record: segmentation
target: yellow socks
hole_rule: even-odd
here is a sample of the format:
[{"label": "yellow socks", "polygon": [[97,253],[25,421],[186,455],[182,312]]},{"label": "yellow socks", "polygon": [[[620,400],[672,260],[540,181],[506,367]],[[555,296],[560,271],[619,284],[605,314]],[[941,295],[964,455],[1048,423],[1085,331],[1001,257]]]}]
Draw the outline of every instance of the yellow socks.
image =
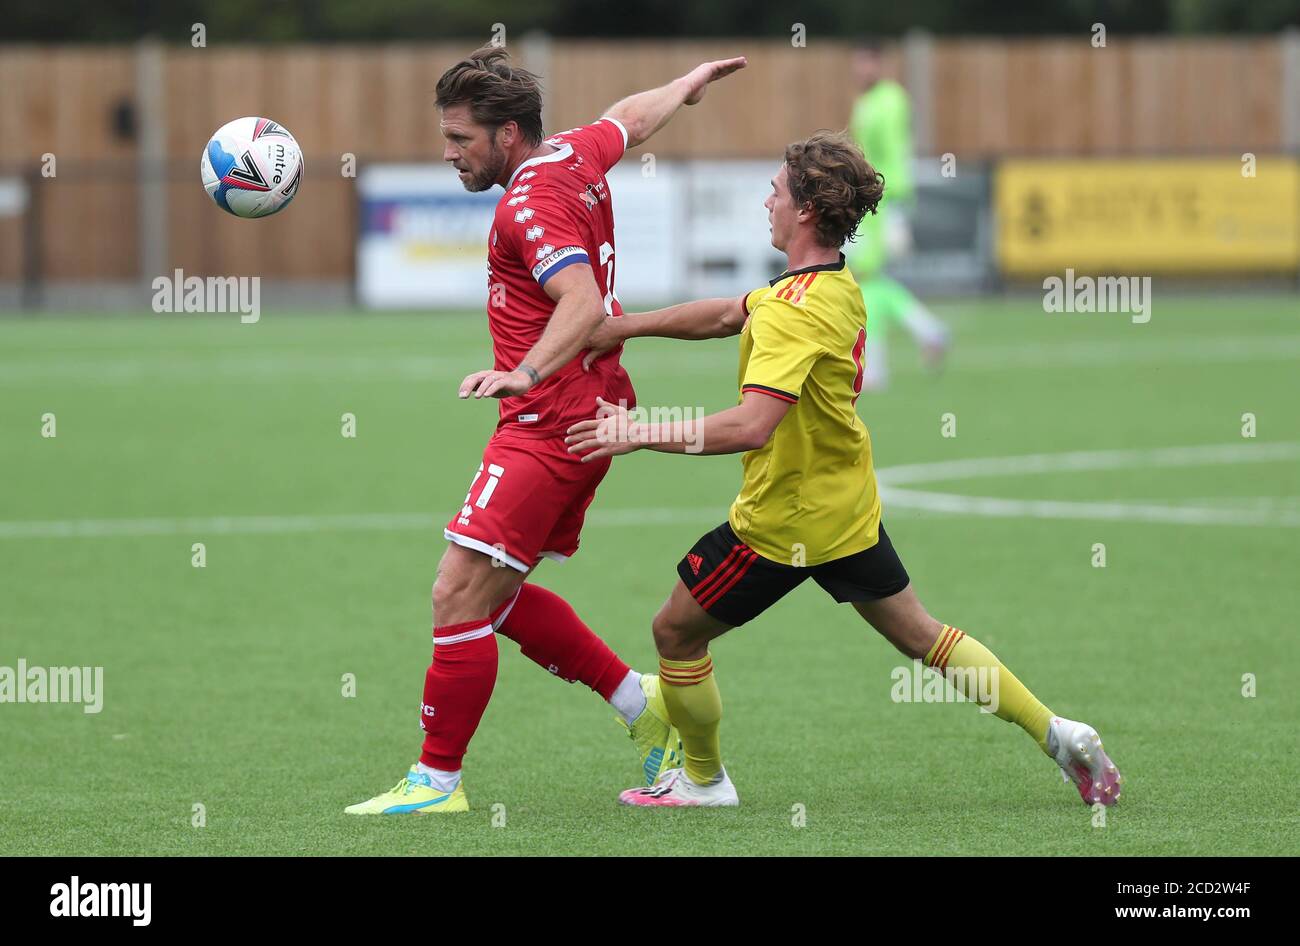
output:
[{"label": "yellow socks", "polygon": [[711,657],[707,654],[696,660],[677,661],[660,658],[661,692],[672,722],[680,733],[685,760],[684,768],[687,775],[695,784],[706,785],[722,771],[718,731],[722,710],[720,694],[713,672]]},{"label": "yellow socks", "polygon": [[[924,664],[943,673],[966,697],[987,707],[998,717],[1022,727],[1047,755],[1047,727],[1052,714],[985,646],[958,629],[945,625],[933,647],[924,659]],[[671,720],[681,735],[687,777],[700,786],[710,783],[722,770],[718,729],[722,714],[721,699],[709,654],[695,660],[677,661],[660,658],[660,690]]]},{"label": "yellow socks", "polygon": [[1017,724],[1035,740],[1043,752],[1050,755],[1047,744],[1047,729],[1049,720],[1054,714],[1045,706],[982,644],[956,628],[944,625],[936,642],[924,659],[924,664],[945,674],[965,696],[991,708],[998,718]]}]

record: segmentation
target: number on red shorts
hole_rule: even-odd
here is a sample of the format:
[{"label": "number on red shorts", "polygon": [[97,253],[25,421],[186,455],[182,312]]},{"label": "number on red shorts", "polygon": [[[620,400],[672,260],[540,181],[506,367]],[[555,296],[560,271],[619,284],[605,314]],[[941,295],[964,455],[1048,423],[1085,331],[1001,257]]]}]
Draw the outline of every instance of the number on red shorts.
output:
[{"label": "number on red shorts", "polygon": [[488,469],[489,477],[487,482],[474,505],[481,509],[486,507],[501,477],[504,473],[504,468],[497,464],[489,464]]},{"label": "number on red shorts", "polygon": [[484,472],[484,466],[481,462],[466,495],[460,516],[460,524],[464,525],[468,523],[468,518],[472,513],[474,506],[481,509],[486,507],[492,496],[500,479],[504,473],[504,468],[497,464],[487,464],[488,478],[472,507],[470,503],[474,488]]}]

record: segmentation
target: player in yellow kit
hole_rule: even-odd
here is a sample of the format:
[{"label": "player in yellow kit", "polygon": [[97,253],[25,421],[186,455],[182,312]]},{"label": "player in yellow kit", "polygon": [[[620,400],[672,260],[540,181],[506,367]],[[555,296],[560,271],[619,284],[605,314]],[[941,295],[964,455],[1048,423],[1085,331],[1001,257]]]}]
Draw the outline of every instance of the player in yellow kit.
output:
[{"label": "player in yellow kit", "polygon": [[742,298],[701,300],[653,312],[606,319],[587,361],[629,337],[654,336],[695,339],[740,334],[739,404],[697,420],[650,425],[630,418],[625,407],[600,401],[600,417],[570,426],[566,442],[586,460],[648,448],[664,452],[743,453],[744,483],[726,522],[701,538],[678,564],[679,580],[653,623],[663,697],[682,742],[685,764],[664,774],[653,786],[623,791],[622,803],[650,807],[737,805],[739,797],[722,764],[718,734],[722,705],[707,646],[711,640],[755,617],[810,577],[840,603],[847,603],[902,652],[946,674],[968,697],[1025,729],[1077,786],[1086,803],[1111,804],[1119,798],[1120,777],[1091,726],[1054,716],[983,644],[926,613],[881,521],[881,509],[868,434],[854,407],[862,388],[867,315],[860,292],[840,250],[866,213],[874,212],[883,192],[882,180],[847,136],[823,132],[788,147],[766,200],[774,246],[787,254],[788,271]]}]

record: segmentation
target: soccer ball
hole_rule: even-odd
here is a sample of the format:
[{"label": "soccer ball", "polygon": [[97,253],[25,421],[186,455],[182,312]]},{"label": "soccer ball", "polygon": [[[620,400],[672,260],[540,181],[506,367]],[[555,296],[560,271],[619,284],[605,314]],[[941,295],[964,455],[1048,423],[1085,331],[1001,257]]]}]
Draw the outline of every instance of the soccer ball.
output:
[{"label": "soccer ball", "polygon": [[246,117],[229,122],[217,130],[204,149],[201,161],[201,171],[204,188],[217,205],[231,214],[245,218],[263,217],[280,211],[293,199],[299,189],[304,167],[301,149],[289,131],[274,121],[264,118]]}]

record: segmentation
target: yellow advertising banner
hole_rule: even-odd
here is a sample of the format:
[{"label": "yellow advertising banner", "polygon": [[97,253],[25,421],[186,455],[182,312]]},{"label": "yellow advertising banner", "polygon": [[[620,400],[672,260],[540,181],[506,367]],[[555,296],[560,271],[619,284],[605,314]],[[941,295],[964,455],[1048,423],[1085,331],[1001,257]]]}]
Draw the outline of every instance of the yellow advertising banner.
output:
[{"label": "yellow advertising banner", "polygon": [[1010,276],[1036,276],[1071,268],[1078,272],[1209,274],[1284,272],[1300,270],[1300,161],[1286,156],[1124,160],[1009,160],[997,166],[994,178],[994,204],[997,216],[997,254],[1000,270]]}]

